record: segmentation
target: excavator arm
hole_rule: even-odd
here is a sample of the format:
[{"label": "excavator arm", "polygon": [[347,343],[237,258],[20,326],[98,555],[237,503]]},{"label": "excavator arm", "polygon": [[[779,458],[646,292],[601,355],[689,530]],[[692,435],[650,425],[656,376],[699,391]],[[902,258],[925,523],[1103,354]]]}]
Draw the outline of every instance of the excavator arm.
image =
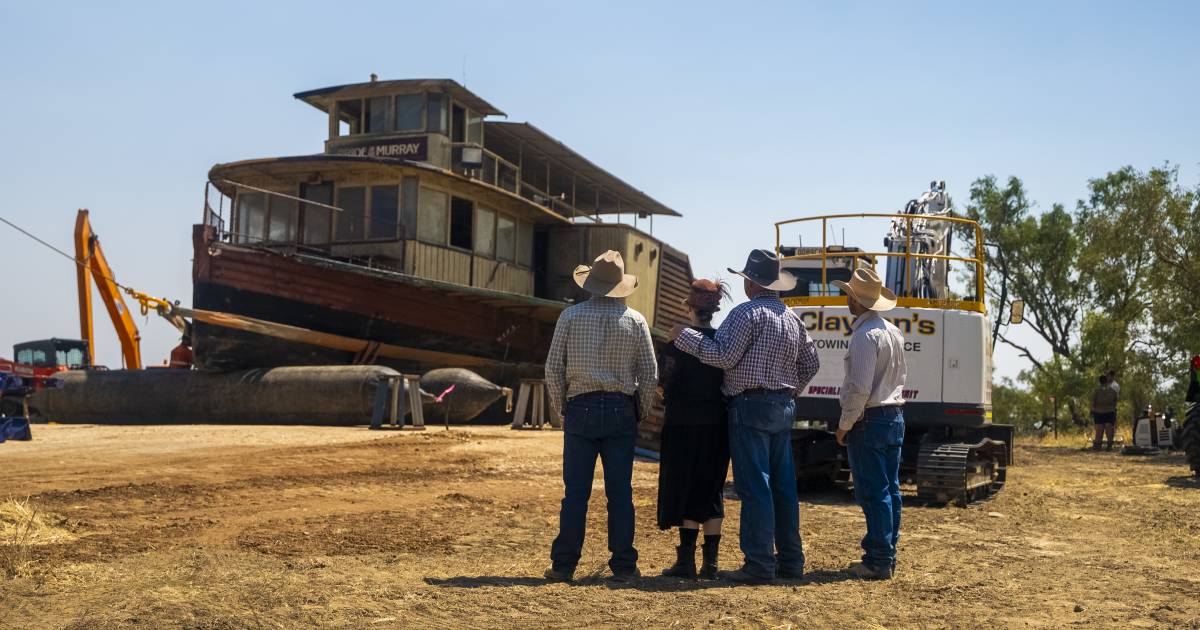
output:
[{"label": "excavator arm", "polygon": [[106,308],[120,341],[125,368],[140,369],[142,365],[140,350],[140,334],[102,251],[98,237],[92,232],[87,209],[79,209],[77,216],[74,238],[76,257],[81,337],[87,342],[88,364],[94,364],[94,327],[93,323],[91,281],[95,280],[97,291]]}]

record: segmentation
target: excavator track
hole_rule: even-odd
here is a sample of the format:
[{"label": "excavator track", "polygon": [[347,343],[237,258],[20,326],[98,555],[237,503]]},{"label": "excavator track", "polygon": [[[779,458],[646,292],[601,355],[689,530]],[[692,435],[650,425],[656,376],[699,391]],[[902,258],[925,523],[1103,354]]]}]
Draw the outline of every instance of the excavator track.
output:
[{"label": "excavator track", "polygon": [[916,480],[918,500],[928,503],[939,504],[953,503],[963,505],[989,498],[1004,487],[1006,475],[1005,443],[990,439],[985,439],[976,444],[962,443],[928,442],[922,445],[919,453]]}]

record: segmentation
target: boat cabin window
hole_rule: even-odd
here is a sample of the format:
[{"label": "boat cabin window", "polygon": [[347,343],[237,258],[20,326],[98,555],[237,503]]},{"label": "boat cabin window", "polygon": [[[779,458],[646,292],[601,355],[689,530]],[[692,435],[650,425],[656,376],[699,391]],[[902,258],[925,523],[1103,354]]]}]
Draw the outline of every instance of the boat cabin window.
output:
[{"label": "boat cabin window", "polygon": [[366,133],[381,133],[389,131],[388,120],[388,111],[391,100],[388,96],[371,98],[366,100],[367,112],[365,119],[367,124],[366,129]]},{"label": "boat cabin window", "polygon": [[425,128],[424,115],[424,108],[425,94],[403,94],[395,97],[394,131],[421,131]]},{"label": "boat cabin window", "polygon": [[362,187],[347,187],[338,189],[337,194],[338,199],[336,205],[343,210],[337,213],[335,235],[337,241],[356,241],[363,240],[364,236],[363,226],[364,222],[366,189]]},{"label": "boat cabin window", "polygon": [[371,191],[370,222],[369,237],[373,239],[396,239],[398,231],[399,189],[395,184],[385,186],[372,186]]},{"label": "boat cabin window", "polygon": [[527,267],[532,267],[533,245],[533,236],[534,232],[532,223],[525,221],[518,221],[518,236],[517,259],[518,264]]},{"label": "boat cabin window", "polygon": [[428,93],[427,108],[427,131],[434,133],[446,134],[447,130],[447,112],[444,94]]},{"label": "boat cabin window", "polygon": [[266,214],[266,201],[264,193],[241,191],[236,194],[236,208],[237,214],[235,226],[235,242],[242,243],[258,243],[264,239],[264,233]]},{"label": "boat cabin window", "polygon": [[456,103],[452,105],[451,124],[451,142],[464,142],[466,135],[466,110]]},{"label": "boat cabin window", "polygon": [[453,247],[469,250],[473,248],[473,240],[472,236],[474,217],[474,204],[469,200],[453,196],[451,200],[450,216],[449,244]]},{"label": "boat cabin window", "polygon": [[515,262],[516,256],[516,223],[511,219],[501,214],[497,219],[496,242],[497,250],[496,257],[501,260]]},{"label": "boat cabin window", "polygon": [[[303,209],[303,242],[307,244],[322,245],[330,243],[331,223],[331,210],[319,206],[305,205]],[[300,197],[327,205],[332,205],[333,199],[333,183],[327,183],[313,184],[304,183],[300,185]]]},{"label": "boat cabin window", "polygon": [[476,211],[475,237],[474,249],[476,253],[484,256],[491,257],[495,257],[495,237],[496,215],[493,211],[481,208]]},{"label": "boat cabin window", "polygon": [[402,238],[411,239],[416,236],[417,215],[418,211],[419,179],[414,176],[406,176],[402,178],[401,193],[401,216]]},{"label": "boat cabin window", "polygon": [[275,242],[291,242],[295,240],[298,211],[298,202],[293,199],[271,195],[268,200],[269,208],[269,215],[267,241]]},{"label": "boat cabin window", "polygon": [[444,245],[447,241],[447,217],[448,195],[442,192],[423,187],[420,190],[417,229],[418,239],[429,243]]},{"label": "boat cabin window", "polygon": [[475,144],[481,146],[483,145],[483,117],[478,113],[468,110],[466,124],[466,142]]},{"label": "boat cabin window", "polygon": [[343,136],[357,134],[362,132],[362,111],[363,107],[362,100],[358,99],[353,100],[339,101],[337,105],[338,131],[337,136]]},{"label": "boat cabin window", "polygon": [[471,142],[482,145],[483,127],[483,117],[457,105],[453,105],[454,125],[450,124],[451,113],[447,95],[439,93],[417,93],[342,100],[335,103],[334,112],[336,127],[331,130],[332,138],[368,133],[421,132],[448,134],[453,126],[456,136],[465,137]]}]

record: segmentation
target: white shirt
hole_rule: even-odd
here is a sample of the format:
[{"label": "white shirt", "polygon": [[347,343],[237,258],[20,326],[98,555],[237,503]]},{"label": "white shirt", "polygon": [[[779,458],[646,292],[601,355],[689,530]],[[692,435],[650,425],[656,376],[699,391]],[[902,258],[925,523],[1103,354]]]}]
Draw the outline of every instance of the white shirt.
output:
[{"label": "white shirt", "polygon": [[906,378],[906,364],[904,354],[904,340],[897,327],[872,310],[857,317],[850,327],[854,330],[845,359],[845,379],[840,391],[841,416],[838,429],[850,430],[863,415],[866,408],[888,405],[903,405],[903,390]]}]

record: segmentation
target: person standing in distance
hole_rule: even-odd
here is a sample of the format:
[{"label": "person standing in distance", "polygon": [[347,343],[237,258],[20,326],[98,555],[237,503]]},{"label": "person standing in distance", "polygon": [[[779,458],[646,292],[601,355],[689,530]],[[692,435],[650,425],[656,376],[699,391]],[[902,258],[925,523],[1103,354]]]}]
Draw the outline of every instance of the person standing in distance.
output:
[{"label": "person standing in distance", "polygon": [[849,310],[854,318],[850,343],[845,359],[845,375],[840,394],[841,413],[836,437],[839,444],[847,447],[855,495],[866,519],[867,532],[861,543],[864,553],[862,561],[847,568],[849,574],[866,579],[891,579],[894,573],[901,518],[901,497],[899,487],[899,468],[905,429],[903,411],[903,392],[906,374],[903,337],[897,327],[878,314],[896,307],[896,294],[883,286],[877,274],[869,268],[855,269],[849,282],[833,281],[848,297]]},{"label": "person standing in distance", "polygon": [[561,507],[559,533],[551,547],[552,566],[543,573],[549,581],[571,581],[581,554],[585,535],[587,511],[598,455],[602,462],[608,513],[608,543],[612,580],[629,581],[640,577],[634,540],[634,510],[631,484],[638,420],[649,415],[657,388],[657,367],[648,324],[643,316],[622,301],[637,289],[637,277],[625,274],[623,260],[619,252],[610,250],[596,258],[592,266],[579,265],[573,274],[576,283],[591,295],[590,299],[565,309],[557,323],[545,367],[546,387],[552,409],[564,417],[563,474],[565,492]]},{"label": "person standing in distance", "polygon": [[741,500],[739,543],[745,559],[741,569],[720,575],[743,584],[763,584],[778,578],[801,579],[805,560],[799,528],[799,508],[790,434],[795,420],[795,399],[819,369],[819,357],[805,327],[780,299],[780,292],[795,288],[797,278],[782,269],[774,252],[756,249],[750,253],[743,271],[728,270],[744,278],[744,289],[749,301],[734,308],[711,339],[694,329],[676,326],[671,333],[676,347],[708,364],[725,370],[722,390],[731,399],[728,406],[728,429],[735,488]]}]

